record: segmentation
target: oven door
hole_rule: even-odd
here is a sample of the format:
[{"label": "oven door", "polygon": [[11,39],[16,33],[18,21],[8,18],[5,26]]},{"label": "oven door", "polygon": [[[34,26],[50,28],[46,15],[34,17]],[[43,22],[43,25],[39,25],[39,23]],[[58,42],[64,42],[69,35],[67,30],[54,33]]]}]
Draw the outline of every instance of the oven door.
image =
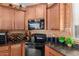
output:
[{"label": "oven door", "polygon": [[46,39],[46,35],[42,34],[36,34],[35,37],[35,43],[45,43]]},{"label": "oven door", "polygon": [[0,35],[0,44],[5,44],[6,42],[6,36],[4,35]]}]

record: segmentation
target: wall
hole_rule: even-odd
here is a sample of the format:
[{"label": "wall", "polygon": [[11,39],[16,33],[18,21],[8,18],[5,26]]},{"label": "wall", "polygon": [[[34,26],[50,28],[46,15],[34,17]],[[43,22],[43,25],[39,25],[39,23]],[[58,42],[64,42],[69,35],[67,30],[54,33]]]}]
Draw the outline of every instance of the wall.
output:
[{"label": "wall", "polygon": [[[79,37],[76,37],[75,35],[76,33],[79,34],[79,31],[76,31],[75,29],[75,25],[79,26],[79,3],[75,3],[73,4],[72,5],[72,9],[73,13],[72,11],[73,17],[72,15],[73,22],[73,26],[72,24],[73,28],[72,27],[73,31],[73,37],[77,39],[79,39]],[[78,26],[78,28],[79,28],[79,27]],[[79,36],[79,35],[78,34],[78,36]]]},{"label": "wall", "polygon": [[53,36],[58,37],[64,35],[65,37],[64,32],[61,32],[57,30],[31,30],[30,32],[32,33],[30,34],[39,33],[47,34],[48,37],[52,37]]}]

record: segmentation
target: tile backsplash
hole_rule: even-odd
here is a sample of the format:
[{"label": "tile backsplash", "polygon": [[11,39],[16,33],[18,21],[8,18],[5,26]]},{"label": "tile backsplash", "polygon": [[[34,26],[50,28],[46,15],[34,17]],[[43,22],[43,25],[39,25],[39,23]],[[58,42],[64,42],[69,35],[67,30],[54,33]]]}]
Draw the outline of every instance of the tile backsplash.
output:
[{"label": "tile backsplash", "polygon": [[31,30],[30,32],[32,33],[30,34],[39,33],[45,34],[49,37],[56,36],[58,36],[56,37],[61,36],[61,32],[56,30],[57,31],[51,30]]}]

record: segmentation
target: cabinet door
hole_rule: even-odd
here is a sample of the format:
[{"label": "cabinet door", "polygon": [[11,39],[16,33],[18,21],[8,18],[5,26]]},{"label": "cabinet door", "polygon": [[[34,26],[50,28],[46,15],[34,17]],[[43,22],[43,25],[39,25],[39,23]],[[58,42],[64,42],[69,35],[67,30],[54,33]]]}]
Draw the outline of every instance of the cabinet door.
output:
[{"label": "cabinet door", "polygon": [[7,52],[0,52],[0,56],[9,56],[9,53]]},{"label": "cabinet door", "polygon": [[66,16],[65,25],[65,29],[67,33],[67,35],[72,35],[73,34],[72,25],[72,4],[69,3],[70,4],[66,3],[68,4],[65,4],[66,11],[66,15],[65,18]]},{"label": "cabinet door", "polygon": [[36,19],[38,19],[43,18],[45,23],[45,30],[47,25],[46,22],[46,4],[38,4],[36,7]]},{"label": "cabinet door", "polygon": [[0,46],[0,56],[10,56],[9,50],[9,46]]},{"label": "cabinet door", "polygon": [[28,20],[33,19],[37,19],[35,18],[36,16],[36,8],[33,6],[29,7],[26,8],[25,19],[25,29],[28,29]]},{"label": "cabinet door", "polygon": [[59,15],[60,11],[59,4],[55,4],[49,8],[48,7],[48,12],[47,10],[48,18],[47,16],[48,20],[48,29],[53,30],[59,30],[60,28],[60,13]]},{"label": "cabinet door", "polygon": [[22,11],[15,10],[15,30],[20,30],[24,29],[24,12]]},{"label": "cabinet door", "polygon": [[14,44],[16,45],[11,45],[11,56],[21,56],[21,44]]},{"label": "cabinet door", "polygon": [[1,10],[1,18],[0,23],[1,21],[0,27],[1,25],[0,29],[7,30],[11,29],[11,19],[10,21],[9,13],[10,9],[8,8],[2,7],[0,8]]},{"label": "cabinet door", "polygon": [[14,18],[15,20],[14,15],[14,9],[10,9],[9,11],[9,15],[11,22],[11,30],[14,30]]},{"label": "cabinet door", "polygon": [[45,46],[45,56],[55,56],[54,53],[50,50],[52,49],[47,46]]},{"label": "cabinet door", "polygon": [[36,18],[42,18],[46,19],[46,4],[40,4],[36,6]]},{"label": "cabinet door", "polygon": [[0,5],[0,29],[2,29],[2,15],[3,11],[2,13],[2,7]]},{"label": "cabinet door", "polygon": [[61,4],[54,4],[50,7],[49,7],[47,11],[48,15],[47,19],[48,17],[48,29],[51,30],[59,30],[63,31],[65,26],[64,22],[65,20],[65,6],[62,2]]},{"label": "cabinet door", "polygon": [[45,56],[49,56],[49,49],[50,51],[49,47],[45,46]]},{"label": "cabinet door", "polygon": [[25,56],[25,52],[26,54],[25,49],[25,44],[24,41],[21,45],[21,53],[22,51],[21,55],[24,56]]},{"label": "cabinet door", "polygon": [[68,3],[70,4],[66,3],[68,4],[65,4],[66,10],[66,21],[65,19],[66,25],[65,23],[66,27],[66,28],[70,28],[71,26],[71,16],[72,12],[71,14],[72,8],[72,4]]},{"label": "cabinet door", "polygon": [[33,6],[29,7],[28,7],[26,11],[28,15],[27,14],[28,19],[35,19],[36,15],[36,8]]}]

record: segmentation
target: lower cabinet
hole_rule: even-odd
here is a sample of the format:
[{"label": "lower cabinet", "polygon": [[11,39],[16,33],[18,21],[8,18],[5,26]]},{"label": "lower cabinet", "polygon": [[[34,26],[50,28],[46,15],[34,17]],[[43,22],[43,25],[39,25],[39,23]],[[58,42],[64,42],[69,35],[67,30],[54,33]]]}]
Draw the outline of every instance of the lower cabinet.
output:
[{"label": "lower cabinet", "polygon": [[62,56],[64,55],[60,53],[51,48],[47,46],[45,46],[45,56]]},{"label": "lower cabinet", "polygon": [[21,44],[14,44],[16,45],[12,45],[11,48],[11,56],[21,56]]},{"label": "lower cabinet", "polygon": [[46,46],[45,47],[45,56],[49,56],[49,52],[50,48]]},{"label": "lower cabinet", "polygon": [[9,50],[9,46],[1,46],[0,49],[0,56],[9,56],[10,54]]},{"label": "lower cabinet", "polygon": [[25,55],[24,51],[25,47],[24,49],[24,43],[20,43],[18,44],[8,45],[4,46],[0,46],[0,56],[24,56]]},{"label": "lower cabinet", "polygon": [[7,50],[6,52],[2,51],[1,53],[0,51],[0,56],[9,56],[9,52]]}]

